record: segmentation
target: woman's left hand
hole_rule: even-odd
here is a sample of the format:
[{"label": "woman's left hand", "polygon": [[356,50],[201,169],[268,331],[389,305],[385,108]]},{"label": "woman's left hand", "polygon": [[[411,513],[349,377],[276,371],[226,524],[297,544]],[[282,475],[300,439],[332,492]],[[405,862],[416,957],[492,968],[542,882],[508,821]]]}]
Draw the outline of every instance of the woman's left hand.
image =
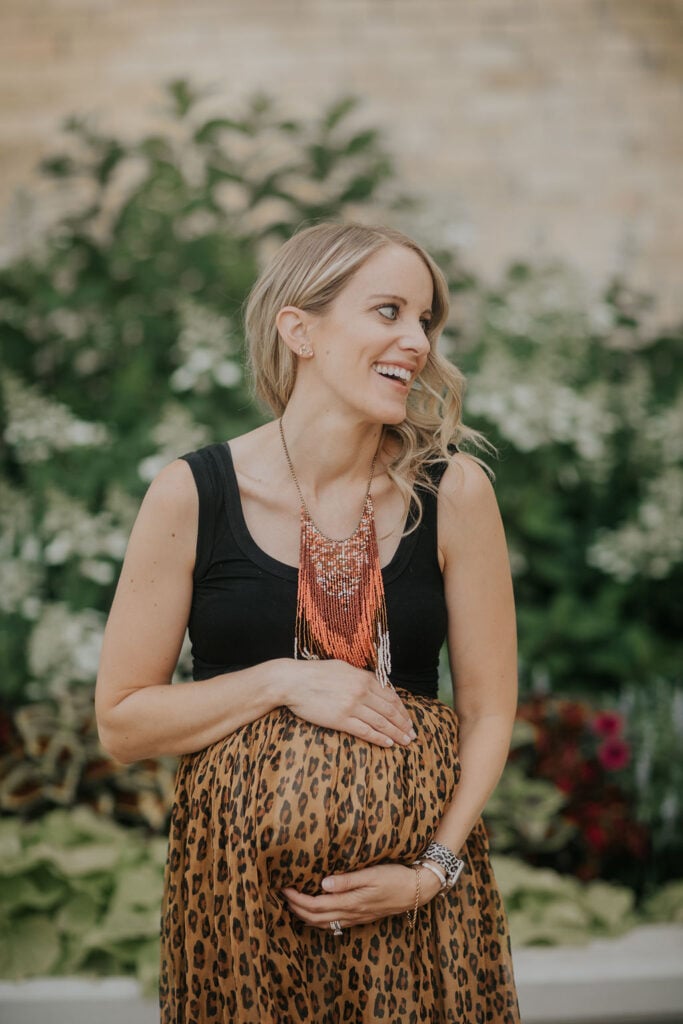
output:
[{"label": "woman's left hand", "polygon": [[[325,878],[322,883],[324,894],[313,896],[303,894],[292,888],[286,888],[281,891],[291,911],[308,925],[321,928],[329,928],[332,921],[337,921],[344,927],[369,923],[386,916],[401,914],[414,909],[417,878],[415,869],[403,865],[387,863]],[[420,872],[420,907],[432,899],[440,889],[439,881],[431,871],[424,869]]]}]

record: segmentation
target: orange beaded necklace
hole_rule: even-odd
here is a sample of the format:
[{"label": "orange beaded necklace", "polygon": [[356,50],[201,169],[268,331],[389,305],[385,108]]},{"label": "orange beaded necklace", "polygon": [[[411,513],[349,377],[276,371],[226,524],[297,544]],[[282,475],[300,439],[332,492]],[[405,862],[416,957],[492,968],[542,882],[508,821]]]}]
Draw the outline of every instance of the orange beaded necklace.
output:
[{"label": "orange beaded necklace", "polygon": [[373,459],[361,517],[355,531],[347,538],[338,541],[327,537],[315,525],[305,502],[286,443],[282,420],[279,425],[284,454],[301,502],[301,522],[297,603],[294,648],[294,657],[305,659],[338,659],[375,672],[382,686],[390,685],[391,666],[386,605],[374,520],[374,508],[370,493],[379,447]]}]

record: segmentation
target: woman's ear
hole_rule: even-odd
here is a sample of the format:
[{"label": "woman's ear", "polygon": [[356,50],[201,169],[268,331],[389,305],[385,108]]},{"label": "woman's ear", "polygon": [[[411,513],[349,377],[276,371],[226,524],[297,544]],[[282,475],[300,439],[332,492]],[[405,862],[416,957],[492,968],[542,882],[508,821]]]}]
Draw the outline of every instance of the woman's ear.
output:
[{"label": "woman's ear", "polygon": [[293,306],[287,306],[280,309],[276,317],[276,325],[281,339],[294,354],[303,358],[311,358],[314,353],[308,338],[308,327],[306,315],[303,311]]}]

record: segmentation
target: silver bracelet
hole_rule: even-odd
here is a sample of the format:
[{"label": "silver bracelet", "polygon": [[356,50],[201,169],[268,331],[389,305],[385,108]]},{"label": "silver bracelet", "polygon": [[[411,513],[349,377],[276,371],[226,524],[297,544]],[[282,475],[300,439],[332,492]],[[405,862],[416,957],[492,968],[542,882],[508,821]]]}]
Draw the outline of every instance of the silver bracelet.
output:
[{"label": "silver bracelet", "polygon": [[[456,856],[449,848],[438,842],[431,842],[421,858],[423,864],[427,859],[435,863],[445,874],[445,883],[441,889],[450,890],[457,882],[465,866],[465,862]],[[427,868],[429,865],[424,864]]]},{"label": "silver bracelet", "polygon": [[447,878],[433,863],[429,863],[422,860],[415,862],[415,866],[420,866],[425,868],[434,874],[440,882],[441,888],[439,891],[443,891],[447,886]]}]

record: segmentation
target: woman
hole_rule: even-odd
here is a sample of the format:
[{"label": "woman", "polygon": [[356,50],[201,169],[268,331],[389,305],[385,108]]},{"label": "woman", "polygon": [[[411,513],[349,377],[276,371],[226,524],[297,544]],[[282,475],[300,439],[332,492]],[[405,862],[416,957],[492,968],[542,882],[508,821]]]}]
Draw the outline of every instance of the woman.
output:
[{"label": "woman", "polygon": [[[518,1022],[505,916],[489,863],[487,842],[480,815],[505,763],[516,704],[516,647],[513,598],[504,534],[492,488],[477,460],[457,450],[458,443],[478,438],[461,423],[462,377],[435,349],[449,307],[446,281],[430,257],[408,237],[387,228],[325,223],[298,232],[282,247],[251,290],[245,316],[255,388],[277,419],[238,438],[189,453],[165,467],[150,486],[135,523],[105,634],[96,700],[101,741],[123,763],[164,754],[180,754],[162,908],[161,1005],[163,1022],[401,1021]],[[453,677],[455,712],[437,699],[439,650],[446,637]],[[169,687],[187,624],[193,644],[193,681]]]}]

